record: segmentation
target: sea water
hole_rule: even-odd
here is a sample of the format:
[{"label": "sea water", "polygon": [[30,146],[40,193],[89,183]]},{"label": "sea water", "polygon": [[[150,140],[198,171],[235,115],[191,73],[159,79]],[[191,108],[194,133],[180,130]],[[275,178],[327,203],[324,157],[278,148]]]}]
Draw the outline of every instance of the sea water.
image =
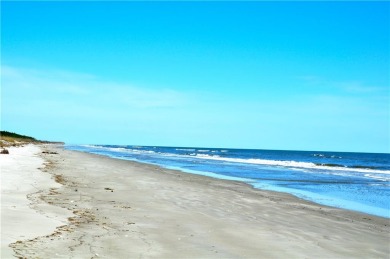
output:
[{"label": "sea water", "polygon": [[252,185],[256,188],[290,193],[301,198],[325,205],[358,211],[374,215],[390,218],[390,154],[331,152],[259,150],[243,149],[202,148],[182,147],[172,147],[117,145],[66,145],[67,149],[80,151],[103,155],[115,158],[142,162],[157,165],[171,169],[177,169],[187,173],[199,174],[217,178],[245,182]]}]

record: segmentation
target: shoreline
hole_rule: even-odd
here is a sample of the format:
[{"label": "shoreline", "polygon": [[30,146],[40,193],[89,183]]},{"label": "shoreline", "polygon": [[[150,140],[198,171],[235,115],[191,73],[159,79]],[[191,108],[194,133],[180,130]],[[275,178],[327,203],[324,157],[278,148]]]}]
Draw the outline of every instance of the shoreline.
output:
[{"label": "shoreline", "polygon": [[285,191],[280,191],[269,189],[265,189],[259,188],[250,183],[245,181],[246,179],[242,178],[242,180],[237,180],[239,177],[221,175],[221,177],[215,176],[211,176],[215,173],[208,173],[203,175],[201,171],[193,172],[182,170],[179,168],[170,168],[166,167],[156,164],[139,161],[110,157],[106,155],[96,154],[82,151],[74,150],[69,150],[64,148],[64,150],[75,152],[79,152],[85,154],[89,154],[100,157],[108,158],[116,160],[127,161],[131,163],[147,166],[155,167],[156,170],[165,170],[170,171],[181,174],[187,174],[196,176],[203,177],[219,181],[235,182],[233,183],[238,184],[242,184],[251,189],[255,191],[274,193],[281,196],[285,195],[290,196],[294,199],[298,199],[302,203],[306,203],[319,206],[317,207],[325,207],[329,209],[333,209],[340,210],[347,212],[355,213],[367,216],[382,218],[389,221],[390,225],[390,210],[389,213],[389,217],[373,214],[362,211],[356,210],[340,207],[324,204],[317,202],[313,199],[313,200],[302,198],[292,193]]},{"label": "shoreline", "polygon": [[[233,150],[221,150],[216,148],[170,147],[99,145],[64,145],[65,149],[101,155],[114,158],[159,166],[168,169],[220,179],[244,182],[258,189],[290,194],[301,199],[326,206],[349,210],[390,219],[390,209],[387,195],[386,182],[390,171],[373,169],[382,167],[369,166],[373,159],[384,162],[387,156],[362,158],[358,155],[332,153],[328,155],[318,152],[281,151],[263,150],[252,150],[256,152],[247,157],[245,153],[237,153]],[[328,161],[328,167],[324,168],[318,160],[329,159],[340,159],[344,161]],[[382,164],[383,168],[387,168],[385,164]],[[228,156],[226,152],[231,152]],[[311,158],[317,156],[321,158]]]},{"label": "shoreline", "polygon": [[163,168],[158,166],[75,151],[64,150],[62,146],[40,145],[41,150],[49,153],[41,153],[42,157],[53,166],[44,169],[60,186],[50,188],[40,195],[40,202],[65,209],[72,215],[67,218],[67,223],[58,227],[52,234],[14,243],[11,245],[18,254],[28,257],[104,257],[108,258],[137,257],[159,257],[220,258],[287,257],[300,258],[308,256],[327,257],[364,257],[386,258],[390,253],[388,243],[390,239],[390,228],[388,219],[367,214],[325,206],[304,200],[289,194],[260,190],[246,183],[212,178]]}]

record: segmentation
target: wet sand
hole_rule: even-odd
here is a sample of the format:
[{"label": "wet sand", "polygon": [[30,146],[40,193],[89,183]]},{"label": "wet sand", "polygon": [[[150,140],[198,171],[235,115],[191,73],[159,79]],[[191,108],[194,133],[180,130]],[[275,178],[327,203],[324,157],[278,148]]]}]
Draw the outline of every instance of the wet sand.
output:
[{"label": "wet sand", "polygon": [[[41,145],[36,157],[44,166],[40,167],[35,164],[22,170],[10,163],[4,172],[2,164],[2,254],[9,243],[15,256],[31,258],[390,258],[390,223],[388,219],[340,209],[327,207],[304,201],[287,194],[257,190],[243,183],[209,178],[143,164],[73,151],[67,151],[52,145]],[[24,179],[31,179],[25,173],[31,169],[37,175],[46,179],[44,185],[37,181],[33,190],[26,190],[36,194],[24,199],[15,200],[11,189],[6,196],[3,191],[10,187],[9,175],[21,174]],[[33,221],[40,226],[51,226],[39,233],[28,227],[31,223],[11,217],[3,217],[14,207],[26,203],[30,204],[25,210],[32,210],[41,217]],[[13,239],[8,238],[17,222],[24,226]],[[23,207],[18,214],[24,214]],[[20,161],[27,158],[19,157]]]}]

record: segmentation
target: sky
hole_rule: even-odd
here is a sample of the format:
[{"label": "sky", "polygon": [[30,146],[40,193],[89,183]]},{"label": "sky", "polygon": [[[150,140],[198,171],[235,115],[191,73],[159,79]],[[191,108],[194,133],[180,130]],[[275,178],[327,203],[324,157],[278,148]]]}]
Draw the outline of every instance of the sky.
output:
[{"label": "sky", "polygon": [[390,2],[384,2],[111,2],[50,2],[19,2],[1,1],[1,129],[35,137],[39,139],[62,141],[71,144],[99,144],[175,146],[366,152],[390,153]]}]

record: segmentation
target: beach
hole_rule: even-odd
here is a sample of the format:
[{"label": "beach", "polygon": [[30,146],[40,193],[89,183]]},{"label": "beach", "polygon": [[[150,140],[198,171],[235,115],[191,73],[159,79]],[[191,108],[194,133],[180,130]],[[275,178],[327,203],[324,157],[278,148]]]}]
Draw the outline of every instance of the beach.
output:
[{"label": "beach", "polygon": [[1,155],[1,258],[21,257],[30,258],[388,258],[390,254],[390,219],[311,203],[287,194],[256,189],[244,183],[211,178],[162,168],[155,166],[74,151],[64,150],[62,146],[47,144],[10,148],[10,155]]}]

